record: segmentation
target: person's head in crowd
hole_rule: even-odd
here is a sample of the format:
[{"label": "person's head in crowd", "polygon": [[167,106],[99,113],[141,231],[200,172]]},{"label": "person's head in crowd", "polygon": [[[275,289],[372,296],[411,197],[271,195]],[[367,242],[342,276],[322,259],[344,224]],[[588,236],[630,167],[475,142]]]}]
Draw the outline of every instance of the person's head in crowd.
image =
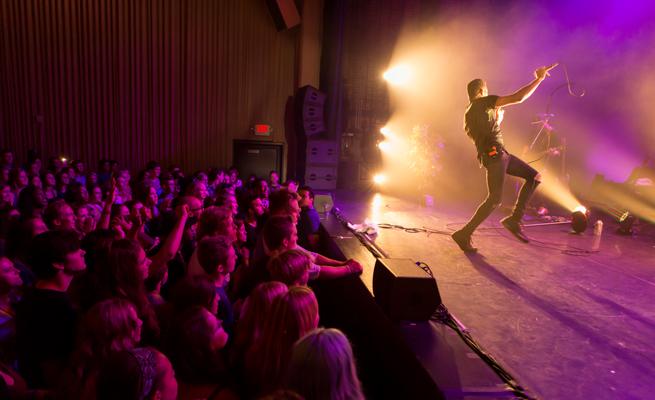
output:
[{"label": "person's head in crowd", "polygon": [[65,292],[72,277],[80,273],[86,269],[84,257],[85,252],[80,247],[80,242],[78,238],[78,233],[72,230],[55,230],[42,233],[33,238],[32,243],[32,249],[29,262],[36,277],[37,281],[45,281],[57,283]]},{"label": "person's head in crowd", "polygon": [[77,182],[73,182],[68,186],[68,190],[66,194],[65,199],[71,204],[78,205],[82,205],[88,203],[89,199],[89,194],[86,186],[81,184]]},{"label": "person's head in crowd", "polygon": [[158,202],[158,197],[156,188],[151,184],[141,184],[140,188],[137,198],[144,206],[148,208],[152,208],[156,206]]},{"label": "person's head in crowd", "polygon": [[274,300],[287,292],[289,288],[284,283],[275,281],[261,283],[252,290],[243,305],[241,312],[240,318],[237,324],[235,332],[234,345],[237,359],[242,357],[245,351],[258,340],[263,331],[264,324],[266,316],[270,314]]},{"label": "person's head in crowd", "polygon": [[247,233],[245,227],[245,223],[243,219],[239,217],[234,219],[235,232],[236,242],[237,244],[242,245],[247,241]]},{"label": "person's head in crowd", "polygon": [[287,387],[307,399],[357,400],[364,399],[351,346],[347,337],[340,330],[319,328],[312,331],[296,342],[293,348],[288,370]]},{"label": "person's head in crowd", "polygon": [[91,186],[99,184],[98,183],[98,175],[96,172],[90,171],[86,174],[86,182],[87,186]]},{"label": "person's head in crowd", "polygon": [[159,305],[165,303],[164,299],[160,295],[162,286],[165,285],[168,279],[168,268],[167,264],[160,263],[155,265],[151,270],[148,276],[144,282],[145,287],[148,294],[149,301],[154,305]]},{"label": "person's head in crowd", "polygon": [[81,243],[81,247],[85,252],[85,261],[89,272],[95,272],[96,266],[101,262],[107,260],[114,239],[114,235],[112,231],[108,229],[96,229],[83,237]]},{"label": "person's head in crowd", "polygon": [[284,186],[288,191],[292,193],[296,193],[299,185],[297,181],[296,180],[290,179],[285,182]]},{"label": "person's head in crowd", "polygon": [[230,210],[231,214],[236,215],[239,211],[239,207],[237,199],[234,191],[229,190],[225,189],[220,192],[216,197],[215,205],[228,208]]},{"label": "person's head in crowd", "polygon": [[11,168],[7,166],[4,166],[0,167],[0,183],[5,184],[9,184],[11,172]]},{"label": "person's head in crowd", "polygon": [[306,254],[298,250],[287,250],[282,253],[270,259],[267,266],[270,276],[272,280],[282,282],[289,286],[297,285],[302,286],[306,286],[309,279],[310,260]]},{"label": "person's head in crowd", "polygon": [[232,240],[236,240],[236,234],[234,226],[233,214],[225,207],[209,207],[203,211],[198,220],[197,239],[200,240],[209,236],[214,236],[223,235],[228,237]]},{"label": "person's head in crowd", "polygon": [[119,229],[124,234],[133,228],[133,223],[130,209],[127,204],[113,204],[110,213],[112,229]]},{"label": "person's head in crowd", "polygon": [[208,178],[208,185],[214,189],[222,185],[223,181],[224,173],[221,169],[217,168],[211,168],[207,174]]},{"label": "person's head in crowd", "polygon": [[65,193],[70,182],[69,174],[66,171],[66,169],[61,169],[56,175],[57,184],[57,188],[58,192],[62,194]]},{"label": "person's head in crowd", "polygon": [[197,181],[193,181],[187,188],[186,195],[195,197],[202,202],[206,199],[208,195],[207,186],[203,182]]},{"label": "person's head in crowd", "polygon": [[94,204],[101,205],[103,202],[103,192],[102,188],[98,185],[97,184],[93,184],[88,187],[89,199],[89,203]]},{"label": "person's head in crowd", "polygon": [[239,180],[239,173],[238,169],[234,166],[231,166],[228,171],[229,181],[232,185],[236,185]]},{"label": "person's head in crowd", "polygon": [[70,183],[71,182],[75,182],[77,178],[77,171],[72,167],[69,166],[62,169],[62,171],[65,171],[68,175]]},{"label": "person's head in crowd", "polygon": [[112,171],[112,166],[110,160],[106,159],[102,159],[98,161],[98,173],[103,174],[110,174]]},{"label": "person's head in crowd", "polygon": [[2,165],[9,166],[13,166],[14,160],[14,155],[12,150],[7,148],[3,148],[1,152],[0,157],[0,161]]},{"label": "person's head in crowd", "polygon": [[111,159],[113,160],[109,160],[110,164],[110,172],[116,175],[118,175],[120,171],[118,161]]},{"label": "person's head in crowd", "polygon": [[297,231],[296,226],[291,217],[282,215],[276,215],[269,218],[264,225],[262,232],[262,235],[266,250],[269,255],[275,255],[295,247],[297,240]]},{"label": "person's head in crowd", "polygon": [[129,187],[130,177],[131,179],[130,174],[128,170],[122,170],[117,174],[116,181],[116,185],[119,190],[124,190],[128,188]]},{"label": "person's head in crowd", "polygon": [[48,160],[48,170],[52,171],[55,175],[59,173],[63,166],[62,160],[60,158],[55,156],[51,156]]},{"label": "person's head in crowd", "polygon": [[8,184],[0,184],[0,203],[4,206],[13,206],[13,205],[15,201],[15,196],[11,188]]},{"label": "person's head in crowd", "polygon": [[149,161],[146,166],[146,174],[145,178],[151,180],[153,180],[158,179],[161,173],[161,166],[159,162],[155,161]]},{"label": "person's head in crowd", "polygon": [[31,256],[32,246],[32,239],[36,236],[49,230],[47,228],[41,217],[34,217],[21,220],[15,220],[10,227],[6,240],[6,255],[16,261],[27,262]]},{"label": "person's head in crowd", "polygon": [[223,328],[220,320],[205,308],[200,306],[194,306],[181,313],[172,328],[169,353],[176,372],[179,377],[188,382],[209,383],[201,381],[220,378],[226,371],[226,365],[222,358],[221,351],[226,345],[228,340],[228,335]]},{"label": "person's head in crowd", "polygon": [[41,178],[39,174],[31,174],[29,177],[29,181],[28,185],[34,186],[36,187],[43,188],[43,184]]},{"label": "person's head in crowd", "polygon": [[76,228],[75,219],[75,214],[70,206],[63,200],[56,200],[49,204],[45,209],[43,215],[43,219],[50,230],[72,230]]},{"label": "person's head in crowd", "polygon": [[194,306],[199,306],[203,307],[213,314],[217,314],[219,303],[219,297],[216,292],[214,283],[207,275],[190,275],[178,282],[173,289],[171,293],[171,302],[178,312],[180,312]]},{"label": "person's head in crowd", "polygon": [[180,180],[178,179],[184,178],[184,173],[180,166],[178,165],[171,165],[168,171],[171,173],[175,180]]},{"label": "person's head in crowd", "polygon": [[23,282],[20,276],[19,270],[15,267],[13,262],[8,258],[4,256],[0,256],[0,299],[4,298],[9,296],[23,284]]},{"label": "person's head in crowd", "polygon": [[256,196],[250,196],[248,203],[248,207],[247,216],[249,220],[256,220],[262,216],[266,211],[263,205],[261,197]]},{"label": "person's head in crowd", "polygon": [[287,292],[276,298],[269,313],[266,318],[261,336],[246,355],[246,370],[251,380],[263,390],[277,389],[282,385],[288,363],[294,343],[306,334],[317,327],[319,322],[318,303],[312,290],[303,286],[291,286]]},{"label": "person's head in crowd", "polygon": [[40,217],[47,205],[47,200],[43,190],[39,187],[29,185],[19,192],[16,206],[23,218]]},{"label": "person's head in crowd", "polygon": [[300,207],[298,203],[299,197],[297,193],[288,191],[287,189],[281,189],[270,194],[269,201],[269,213],[271,216],[278,215],[286,215],[291,216],[295,224],[297,222],[300,211]]},{"label": "person's head in crowd", "polygon": [[174,369],[166,356],[153,348],[146,347],[142,348],[136,348],[111,355],[101,368],[98,376],[96,388],[96,399],[101,400],[144,400],[148,399],[165,400],[176,400],[178,387]]},{"label": "person's head in crowd", "polygon": [[77,231],[85,235],[86,235],[95,230],[96,225],[96,221],[93,215],[93,208],[86,205],[82,205],[77,208],[75,212],[76,222],[76,227]]},{"label": "person's head in crowd", "polygon": [[160,175],[160,185],[162,190],[162,194],[165,195],[175,194],[175,180],[172,174],[168,172],[166,172]]},{"label": "person's head in crowd", "polygon": [[28,165],[28,171],[27,171],[30,176],[39,176],[41,172],[42,165],[40,159],[38,159],[31,161]]},{"label": "person's head in crowd", "polygon": [[226,281],[227,276],[233,272],[235,268],[236,258],[234,247],[232,245],[232,239],[225,236],[210,236],[202,239],[198,244],[197,254],[199,264],[208,277],[218,285]]},{"label": "person's head in crowd", "polygon": [[299,204],[300,208],[314,208],[314,201],[315,195],[311,187],[307,186],[303,186],[299,189],[298,193],[300,197]]},{"label": "person's head in crowd", "polygon": [[29,182],[27,173],[24,169],[20,168],[16,168],[11,170],[9,180],[10,184],[14,190],[14,191],[18,191],[22,189],[27,186]]},{"label": "person's head in crowd", "polygon": [[206,173],[202,171],[198,171],[200,172],[196,172],[194,176],[194,181],[200,182],[205,184],[206,187],[209,183],[209,179],[207,173]]},{"label": "person's head in crowd", "polygon": [[269,199],[269,189],[268,182],[264,179],[258,179],[255,184],[254,190],[255,194],[265,199]]},{"label": "person's head in crowd", "polygon": [[55,174],[51,171],[48,170],[43,173],[42,178],[42,185],[47,188],[55,188],[57,183],[56,181]]},{"label": "person's head in crowd", "polygon": [[84,314],[79,331],[78,342],[73,357],[73,363],[75,370],[75,375],[79,377],[90,372],[89,370],[97,370],[112,353],[128,350],[135,348],[140,343],[143,323],[137,314],[135,306],[127,300],[120,298],[111,298],[99,302],[94,305]]},{"label": "person's head in crowd", "polygon": [[85,165],[84,162],[78,159],[79,160],[74,160],[71,165],[72,167],[75,171],[78,176],[84,176],[86,171]]},{"label": "person's head in crowd", "polygon": [[279,186],[279,182],[280,180],[279,175],[276,170],[272,170],[269,174],[269,182],[271,187],[275,187],[274,188]]},{"label": "person's head in crowd", "polygon": [[140,317],[144,322],[145,328],[150,336],[157,337],[159,333],[159,327],[154,312],[148,300],[144,282],[148,275],[151,262],[138,242],[126,239],[122,239],[113,241],[105,265],[100,267],[98,271],[100,276],[98,280],[101,286],[98,291],[105,295],[125,297],[134,304]]}]

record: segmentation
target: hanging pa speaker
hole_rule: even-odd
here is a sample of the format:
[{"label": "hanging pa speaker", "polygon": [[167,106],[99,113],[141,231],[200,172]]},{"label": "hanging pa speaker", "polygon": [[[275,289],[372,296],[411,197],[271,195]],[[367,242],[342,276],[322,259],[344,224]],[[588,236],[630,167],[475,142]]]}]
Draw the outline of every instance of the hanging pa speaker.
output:
[{"label": "hanging pa speaker", "polygon": [[296,111],[297,125],[299,129],[298,134],[309,136],[314,136],[326,131],[324,120],[324,109],[326,98],[326,94],[313,87],[308,85],[299,89],[296,96]]},{"label": "hanging pa speaker", "polygon": [[283,31],[294,27],[300,24],[301,20],[298,10],[295,4],[294,0],[268,0],[266,1],[275,24],[278,31]]}]

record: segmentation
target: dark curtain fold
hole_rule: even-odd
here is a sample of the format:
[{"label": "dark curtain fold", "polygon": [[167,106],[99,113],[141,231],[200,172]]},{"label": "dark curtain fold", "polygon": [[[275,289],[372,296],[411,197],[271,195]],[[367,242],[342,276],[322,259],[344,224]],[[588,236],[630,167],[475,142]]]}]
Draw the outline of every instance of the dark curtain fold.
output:
[{"label": "dark curtain fold", "polygon": [[110,0],[1,0],[0,8],[0,146],[12,148],[22,162],[28,149],[37,149],[42,156],[63,155],[93,163],[102,158],[114,158],[128,168],[140,168],[150,159],[161,160],[165,165],[175,163],[192,170],[211,166],[227,166],[231,161],[232,139],[249,137],[249,127],[258,122],[270,123],[275,128],[273,140],[284,141],[284,104],[294,88],[295,31],[277,32],[264,0],[170,0],[166,1]]}]

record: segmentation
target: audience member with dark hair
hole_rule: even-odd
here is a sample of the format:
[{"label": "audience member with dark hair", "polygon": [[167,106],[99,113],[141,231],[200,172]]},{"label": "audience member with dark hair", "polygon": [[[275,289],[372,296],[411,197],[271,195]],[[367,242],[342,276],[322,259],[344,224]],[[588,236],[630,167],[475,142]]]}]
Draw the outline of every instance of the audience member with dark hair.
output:
[{"label": "audience member with dark hair", "polygon": [[269,174],[269,187],[271,192],[277,191],[281,188],[279,175],[276,170],[272,170]]},{"label": "audience member with dark hair", "polygon": [[116,297],[127,299],[135,305],[139,317],[143,322],[143,338],[145,343],[157,343],[159,336],[159,327],[154,310],[148,300],[144,282],[148,275],[151,262],[139,244],[134,240],[121,239],[113,242],[105,265],[101,265],[99,270],[98,291],[98,300]]},{"label": "audience member with dark hair", "polygon": [[308,400],[326,399],[337,400],[361,400],[365,398],[358,378],[352,349],[348,339],[342,332],[336,329],[327,329],[319,328],[307,334],[294,344],[288,370],[288,388],[293,390]]},{"label": "audience member with dark hair", "polygon": [[50,230],[75,230],[76,225],[75,222],[75,215],[72,208],[64,200],[60,199],[49,204],[45,209],[43,215],[43,219]]},{"label": "audience member with dark hair", "polygon": [[70,372],[60,390],[64,398],[75,398],[84,399],[93,398],[95,394],[95,386],[98,372],[109,356],[117,352],[132,349],[138,345],[141,339],[141,332],[142,322],[138,317],[134,305],[125,299],[111,298],[100,302],[91,307],[82,320],[79,332],[78,342],[72,357]]},{"label": "audience member with dark hair", "polygon": [[309,273],[311,266],[311,262],[307,254],[299,250],[287,250],[269,260],[267,267],[271,280],[275,281],[279,281],[289,286],[297,285],[300,286],[306,286],[309,279]]},{"label": "audience member with dark hair", "polygon": [[214,284],[216,292],[219,297],[219,306],[217,315],[222,321],[226,330],[230,335],[233,331],[234,319],[234,313],[231,302],[226,292],[225,288],[230,278],[230,274],[234,271],[236,260],[236,256],[232,242],[228,237],[222,236],[216,236],[214,237],[207,237],[200,241],[198,245],[198,261],[202,269],[206,275]]},{"label": "audience member with dark hair", "polygon": [[204,307],[196,306],[188,309],[178,317],[172,329],[168,353],[175,369],[180,385],[180,398],[206,398],[212,395],[218,396],[222,389],[226,389],[233,384],[222,351],[228,340],[228,335],[222,327],[221,321],[217,318]]},{"label": "audience member with dark hair", "polygon": [[173,400],[177,399],[178,385],[172,365],[166,356],[153,348],[143,347],[112,354],[101,368],[97,379],[96,396],[97,400],[142,400],[146,399]]},{"label": "audience member with dark hair", "polygon": [[31,265],[37,280],[33,289],[27,292],[17,307],[16,318],[17,342],[19,369],[30,386],[37,388],[52,386],[56,382],[63,366],[73,347],[76,314],[72,307],[67,291],[73,277],[85,270],[84,253],[81,249],[77,233],[69,230],[43,232],[34,238]]},{"label": "audience member with dark hair", "polygon": [[302,186],[298,192],[300,196],[299,205],[301,209],[298,222],[298,244],[304,248],[314,251],[318,250],[319,240],[320,217],[314,206],[314,200],[315,196],[313,190],[308,186]]}]

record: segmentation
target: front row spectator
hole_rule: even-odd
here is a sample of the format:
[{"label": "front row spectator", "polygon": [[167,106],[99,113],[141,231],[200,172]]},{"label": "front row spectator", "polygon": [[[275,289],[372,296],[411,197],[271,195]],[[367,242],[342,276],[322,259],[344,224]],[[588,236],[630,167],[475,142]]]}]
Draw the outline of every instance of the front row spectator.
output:
[{"label": "front row spectator", "polygon": [[76,232],[68,230],[61,231],[49,231],[34,237],[31,265],[36,277],[35,287],[27,293],[17,307],[16,318],[17,343],[19,370],[30,386],[34,388],[53,387],[57,382],[65,363],[73,349],[76,318],[76,313],[71,304],[67,291],[73,277],[85,270],[84,251],[80,249],[80,243]]},{"label": "front row spectator", "polygon": [[96,399],[101,400],[142,400],[146,399],[175,400],[177,396],[178,388],[174,370],[170,362],[166,356],[153,348],[146,347],[125,351],[112,355],[102,367],[99,374],[96,389]]},{"label": "front row spectator", "polygon": [[357,373],[351,346],[346,336],[340,330],[319,328],[306,335],[294,345],[288,371],[288,388],[296,392],[306,399],[358,400],[364,399]]},{"label": "front row spectator", "polygon": [[306,286],[309,279],[309,271],[311,266],[311,262],[308,256],[303,252],[299,250],[287,250],[281,254],[272,258],[268,263],[267,267],[271,280],[281,282],[289,286],[297,285],[298,286]]},{"label": "front row spectator", "polygon": [[245,379],[247,384],[243,389],[255,391],[249,394],[266,394],[282,387],[284,380],[293,345],[298,339],[317,327],[319,322],[318,303],[312,290],[307,287],[295,286],[289,288],[288,292],[277,298],[273,303],[271,312],[267,315],[261,335],[245,355]]}]

